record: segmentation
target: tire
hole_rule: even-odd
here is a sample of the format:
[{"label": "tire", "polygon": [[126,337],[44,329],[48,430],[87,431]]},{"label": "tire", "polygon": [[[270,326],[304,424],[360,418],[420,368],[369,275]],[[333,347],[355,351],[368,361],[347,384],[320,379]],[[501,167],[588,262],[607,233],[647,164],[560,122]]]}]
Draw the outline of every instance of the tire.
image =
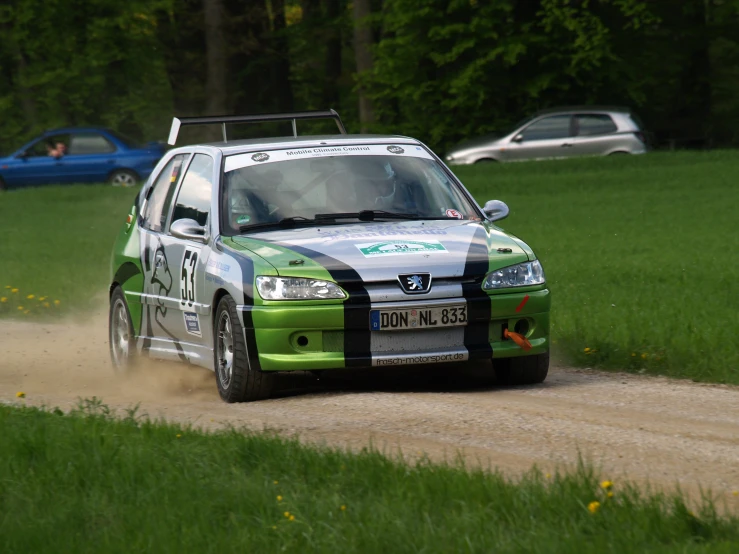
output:
[{"label": "tire", "polygon": [[135,367],[137,359],[136,342],[131,316],[122,289],[118,285],[114,290],[110,298],[109,321],[109,348],[111,360],[114,370],[119,373],[126,373]]},{"label": "tire", "polygon": [[219,302],[214,323],[214,364],[216,381],[219,393],[222,399],[229,403],[260,400],[268,398],[273,390],[274,380],[274,375],[251,368],[244,336],[244,331],[239,319],[236,304],[230,295],[226,295]]},{"label": "tire", "polygon": [[630,152],[622,151],[616,151],[611,153],[607,156],[618,156],[616,157],[623,155],[630,155]]},{"label": "tire", "polygon": [[542,354],[504,359],[494,360],[494,366],[497,382],[502,385],[529,385],[543,382],[547,378],[549,363],[549,352]]},{"label": "tire", "polygon": [[497,163],[497,160],[496,160],[492,158],[483,158],[475,161],[474,164],[482,164]]},{"label": "tire", "polygon": [[138,175],[133,171],[125,169],[118,169],[120,170],[115,170],[108,176],[108,183],[113,186],[131,187],[136,185],[140,180]]}]

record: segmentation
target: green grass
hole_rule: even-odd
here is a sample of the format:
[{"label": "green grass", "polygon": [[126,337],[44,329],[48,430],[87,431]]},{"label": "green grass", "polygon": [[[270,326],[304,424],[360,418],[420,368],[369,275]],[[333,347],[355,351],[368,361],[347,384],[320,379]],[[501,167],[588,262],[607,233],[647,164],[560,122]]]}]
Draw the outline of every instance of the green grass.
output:
[{"label": "green grass", "polygon": [[[525,239],[542,259],[553,295],[552,332],[555,356],[580,366],[622,369],[718,382],[739,383],[739,350],[735,347],[739,324],[739,235],[735,205],[739,199],[739,154],[733,150],[698,153],[656,153],[643,156],[489,165],[454,168],[457,173],[481,203],[494,197],[508,202],[512,214],[499,225]],[[108,262],[113,241],[136,191],[102,186],[75,186],[23,190],[0,196],[3,239],[0,243],[0,287],[13,284],[21,289],[16,297],[0,289],[11,300],[0,306],[0,312],[18,314],[17,301],[24,302],[26,294],[45,295],[61,300],[61,306],[90,307],[92,294],[105,290],[109,277]]]},{"label": "green grass", "polygon": [[[27,316],[42,315],[48,312],[68,313],[70,308],[85,310],[93,306],[95,295],[107,290],[110,278],[109,262],[115,237],[123,224],[138,189],[129,189],[100,185],[77,185],[22,189],[0,195],[0,296],[8,299],[0,305],[0,314],[23,315],[23,311],[30,310]],[[14,294],[9,287],[19,288]],[[54,300],[58,300],[60,305],[54,306]],[[44,302],[49,302],[49,308],[44,307]],[[23,306],[24,310],[18,311],[17,306]],[[30,293],[35,297],[28,299]]]},{"label": "green grass", "polygon": [[[302,447],[297,441],[266,434],[250,434],[232,430],[207,435],[193,430],[129,417],[122,420],[105,415],[105,407],[92,400],[71,415],[35,409],[0,407],[0,553],[120,552],[384,552],[632,552],[636,551],[735,552],[739,549],[739,519],[719,516],[709,499],[691,510],[681,496],[643,493],[624,483],[616,482],[609,500],[593,472],[584,467],[575,474],[547,477],[533,470],[515,484],[500,474],[426,462],[406,464],[369,449],[356,454],[322,448]],[[601,509],[592,514],[587,506],[598,499]]]},{"label": "green grass", "polygon": [[739,153],[732,150],[700,153],[658,153],[637,157],[618,157],[455,168],[458,175],[481,203],[493,197],[507,202],[512,214],[499,225],[530,243],[543,263],[552,293],[552,335],[555,353],[567,361],[582,366],[622,369],[718,382],[739,383],[739,351],[736,337],[739,330],[739,233]]}]

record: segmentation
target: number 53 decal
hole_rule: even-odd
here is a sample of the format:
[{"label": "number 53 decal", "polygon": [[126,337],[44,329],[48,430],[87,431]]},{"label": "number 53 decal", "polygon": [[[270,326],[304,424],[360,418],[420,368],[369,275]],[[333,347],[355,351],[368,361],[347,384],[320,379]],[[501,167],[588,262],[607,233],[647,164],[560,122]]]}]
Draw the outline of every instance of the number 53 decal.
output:
[{"label": "number 53 decal", "polygon": [[193,250],[185,250],[182,263],[181,272],[181,304],[191,306],[195,300],[195,282],[198,252]]}]

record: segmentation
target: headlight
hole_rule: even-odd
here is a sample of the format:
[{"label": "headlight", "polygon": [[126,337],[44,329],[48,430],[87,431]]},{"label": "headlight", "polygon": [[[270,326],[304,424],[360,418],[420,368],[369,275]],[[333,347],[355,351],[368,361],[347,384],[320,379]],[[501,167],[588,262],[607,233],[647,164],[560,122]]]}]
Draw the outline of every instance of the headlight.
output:
[{"label": "headlight", "polygon": [[320,280],[301,278],[258,276],[256,280],[257,289],[261,297],[266,300],[299,300],[322,299],[343,299],[347,296],[339,286],[331,282]]},{"label": "headlight", "polygon": [[482,288],[487,290],[543,284],[546,281],[543,269],[538,259],[531,262],[527,262],[508,267],[489,273],[485,279]]},{"label": "headlight", "polygon": [[452,161],[454,160],[454,156],[451,154],[450,154],[445,157],[446,162],[447,161]]}]

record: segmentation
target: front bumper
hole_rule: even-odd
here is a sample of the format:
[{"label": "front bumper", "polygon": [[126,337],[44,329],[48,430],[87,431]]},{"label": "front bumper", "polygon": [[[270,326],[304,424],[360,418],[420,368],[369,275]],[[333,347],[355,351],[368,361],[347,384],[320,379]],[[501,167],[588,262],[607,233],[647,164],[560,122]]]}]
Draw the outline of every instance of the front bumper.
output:
[{"label": "front bumper", "polygon": [[[301,306],[295,305],[239,306],[240,310],[250,312],[252,326],[245,328],[245,334],[254,336],[260,368],[266,371],[316,370],[355,367],[398,367],[411,365],[521,356],[545,353],[549,348],[549,320],[550,294],[547,288],[528,292],[521,291],[481,295],[475,298],[454,298],[432,301],[416,300],[402,304],[410,307],[420,307],[435,303],[467,303],[470,319],[467,326],[395,331],[370,331],[369,310],[386,307],[387,303],[378,302],[366,305],[346,306],[342,304]],[[502,336],[505,328],[523,333],[532,345],[532,350],[524,351],[512,341]]]}]

